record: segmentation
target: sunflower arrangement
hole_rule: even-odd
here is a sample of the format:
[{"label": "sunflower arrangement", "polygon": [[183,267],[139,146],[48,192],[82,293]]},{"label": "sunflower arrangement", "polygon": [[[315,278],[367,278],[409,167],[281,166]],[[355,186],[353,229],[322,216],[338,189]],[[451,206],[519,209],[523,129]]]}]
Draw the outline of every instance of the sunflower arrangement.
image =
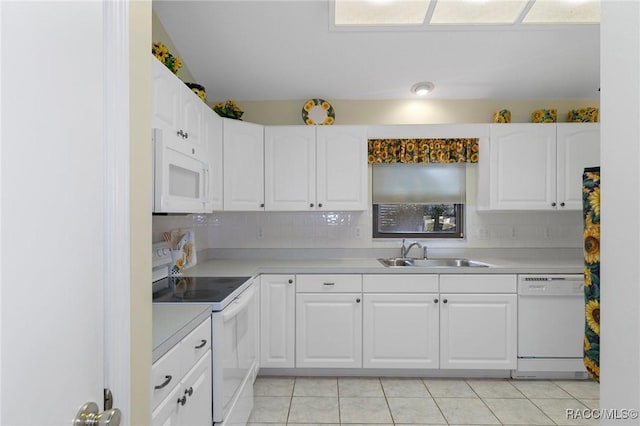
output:
[{"label": "sunflower arrangement", "polygon": [[540,109],[532,112],[531,117],[531,121],[534,123],[553,123],[557,121],[557,109]]},{"label": "sunflower arrangement", "polygon": [[240,108],[236,101],[232,100],[228,100],[224,102],[219,102],[214,105],[213,109],[219,116],[229,118],[236,119],[240,120],[244,112]]},{"label": "sunflower arrangement", "polygon": [[172,55],[164,44],[160,42],[154,42],[152,46],[152,52],[154,56],[175,74],[177,75],[179,71],[183,64],[182,59],[178,57]]}]

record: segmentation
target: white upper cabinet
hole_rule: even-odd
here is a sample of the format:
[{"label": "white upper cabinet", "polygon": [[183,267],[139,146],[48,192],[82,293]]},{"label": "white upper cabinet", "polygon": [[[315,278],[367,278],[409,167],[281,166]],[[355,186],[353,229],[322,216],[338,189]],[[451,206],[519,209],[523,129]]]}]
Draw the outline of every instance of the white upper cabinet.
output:
[{"label": "white upper cabinet", "polygon": [[353,210],[367,210],[367,198],[366,129],[359,126],[270,126],[265,128],[265,210],[308,211]]},{"label": "white upper cabinet", "polygon": [[239,211],[257,211],[264,210],[264,126],[234,119],[223,119],[224,180],[224,210]]},{"label": "white upper cabinet", "polygon": [[316,130],[317,203],[319,208],[323,210],[366,210],[368,202],[367,145],[367,132],[366,127],[358,126],[318,126]]},{"label": "white upper cabinet", "polygon": [[481,161],[488,156],[489,161],[480,166],[479,187],[480,208],[494,210],[581,210],[582,173],[584,168],[599,165],[599,124],[572,123],[546,124],[533,123],[531,124],[491,124],[491,136],[488,146],[481,147]]},{"label": "white upper cabinet", "polygon": [[582,210],[582,185],[584,169],[588,167],[595,167],[600,165],[600,138],[599,123],[559,123],[557,127],[557,201],[559,209],[576,210]]},{"label": "white upper cabinet", "polygon": [[153,94],[153,110],[152,127],[162,130],[163,136],[171,148],[184,154],[199,158],[205,155],[206,145],[203,135],[203,116],[207,111],[213,113],[200,98],[196,95],[162,63],[152,56]]},{"label": "white upper cabinet", "polygon": [[305,211],[317,209],[316,200],[316,138],[315,127],[309,126],[270,126],[265,128],[265,210],[272,210]]},{"label": "white upper cabinet", "polygon": [[224,163],[223,156],[223,125],[222,118],[212,111],[212,114],[204,114],[203,119],[203,139],[206,141],[208,158],[209,170],[207,180],[209,200],[206,206],[207,211],[217,210],[218,211],[223,209],[223,167]]}]

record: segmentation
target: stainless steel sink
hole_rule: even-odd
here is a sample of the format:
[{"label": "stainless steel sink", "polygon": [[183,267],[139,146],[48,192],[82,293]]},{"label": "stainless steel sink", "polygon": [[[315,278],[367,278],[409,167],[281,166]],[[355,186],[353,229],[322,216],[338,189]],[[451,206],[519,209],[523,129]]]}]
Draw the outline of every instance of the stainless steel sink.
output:
[{"label": "stainless steel sink", "polygon": [[378,259],[381,264],[387,267],[488,267],[489,265],[484,263],[466,259],[451,258],[429,259],[403,258],[382,258]]}]

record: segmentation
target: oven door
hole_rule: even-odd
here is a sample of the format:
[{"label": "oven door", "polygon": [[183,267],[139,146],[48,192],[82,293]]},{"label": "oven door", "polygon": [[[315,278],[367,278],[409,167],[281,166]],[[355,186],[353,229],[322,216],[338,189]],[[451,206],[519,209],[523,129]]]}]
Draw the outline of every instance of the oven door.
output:
[{"label": "oven door", "polygon": [[162,130],[153,128],[154,154],[154,198],[153,211],[157,213],[206,213],[211,204],[209,194],[209,166],[205,159],[187,155],[171,146],[167,141],[163,140]]},{"label": "oven door", "polygon": [[256,337],[257,329],[256,290],[255,283],[252,284],[223,310],[212,314],[213,324],[212,348],[213,352],[213,414],[215,422],[227,421],[231,418],[243,418],[246,423],[252,407],[252,392],[246,393],[252,390],[254,369],[256,369],[257,359]]}]

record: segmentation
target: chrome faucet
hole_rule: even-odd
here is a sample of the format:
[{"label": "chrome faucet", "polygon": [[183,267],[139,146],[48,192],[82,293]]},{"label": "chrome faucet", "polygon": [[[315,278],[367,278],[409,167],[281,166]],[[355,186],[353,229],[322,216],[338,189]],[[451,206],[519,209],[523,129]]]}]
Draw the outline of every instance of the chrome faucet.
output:
[{"label": "chrome faucet", "polygon": [[405,244],[406,240],[404,239],[403,238],[401,249],[400,248],[402,258],[406,258],[409,252],[412,247],[416,246],[420,248],[423,248],[422,244],[416,241],[415,241],[411,243],[407,247]]}]

